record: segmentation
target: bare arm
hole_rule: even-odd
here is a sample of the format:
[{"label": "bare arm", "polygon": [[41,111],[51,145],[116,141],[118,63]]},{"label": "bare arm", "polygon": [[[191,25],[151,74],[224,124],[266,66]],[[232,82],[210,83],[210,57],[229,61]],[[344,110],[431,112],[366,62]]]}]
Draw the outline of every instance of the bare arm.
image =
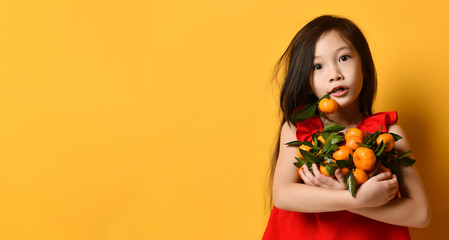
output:
[{"label": "bare arm", "polygon": [[[364,208],[349,210],[360,215],[380,221],[392,224],[413,227],[426,227],[430,221],[430,208],[426,196],[423,185],[414,166],[409,167],[400,167],[403,175],[403,181],[400,189],[403,197],[400,199],[395,199],[383,206],[371,208]],[[396,148],[400,151],[408,151],[410,148],[408,142],[402,129],[398,125],[394,125],[389,128],[391,132],[401,135],[404,138],[396,142]]]},{"label": "bare arm", "polygon": [[[356,198],[351,197],[347,190],[338,190],[307,185],[298,183],[299,179],[298,170],[293,164],[297,155],[297,148],[285,145],[285,143],[296,140],[296,128],[292,125],[285,123],[281,131],[280,146],[280,151],[275,171],[273,182],[273,198],[275,206],[281,209],[302,212],[324,212],[345,210],[352,209],[360,209],[367,206],[381,206],[388,202],[391,198],[386,190],[390,187],[392,181],[385,180],[390,177],[384,174],[372,179],[366,183],[369,187],[370,191],[361,191]],[[373,195],[378,197],[374,198],[368,198]],[[321,175],[316,176],[325,177]]]}]

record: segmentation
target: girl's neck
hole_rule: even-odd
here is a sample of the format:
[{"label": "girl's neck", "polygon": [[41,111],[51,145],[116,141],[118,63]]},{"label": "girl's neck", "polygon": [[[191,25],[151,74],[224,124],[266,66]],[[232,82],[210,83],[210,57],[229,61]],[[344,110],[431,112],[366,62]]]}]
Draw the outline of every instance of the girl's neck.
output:
[{"label": "girl's neck", "polygon": [[340,107],[336,113],[327,115],[327,119],[326,117],[321,117],[324,126],[325,126],[333,122],[335,122],[348,128],[356,127],[363,117],[363,116],[360,112],[358,106],[352,106],[354,107],[341,108]]}]

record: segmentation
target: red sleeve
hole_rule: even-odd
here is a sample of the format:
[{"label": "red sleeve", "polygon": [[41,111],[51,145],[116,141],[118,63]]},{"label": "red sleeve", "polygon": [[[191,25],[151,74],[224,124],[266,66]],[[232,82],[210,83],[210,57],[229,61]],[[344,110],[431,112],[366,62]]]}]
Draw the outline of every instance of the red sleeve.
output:
[{"label": "red sleeve", "polygon": [[316,132],[322,131],[323,127],[322,123],[319,117],[317,116],[313,116],[313,117],[297,123],[295,125],[297,129],[296,132],[296,136],[298,141],[307,141],[311,142],[313,133],[318,133]]},{"label": "red sleeve", "polygon": [[[366,135],[366,132],[374,133],[377,130],[379,130],[382,132],[388,132],[388,129],[390,125],[396,124],[398,120],[398,116],[396,111],[391,111],[389,112],[381,112],[374,114],[373,115],[364,117],[360,123],[358,124],[357,128],[361,129],[364,135]],[[380,129],[382,127],[381,131]]]}]

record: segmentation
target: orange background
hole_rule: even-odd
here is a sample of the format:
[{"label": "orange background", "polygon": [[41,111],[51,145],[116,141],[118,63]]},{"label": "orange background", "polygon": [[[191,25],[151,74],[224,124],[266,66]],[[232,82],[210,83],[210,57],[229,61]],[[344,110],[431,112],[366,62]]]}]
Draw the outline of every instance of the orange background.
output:
[{"label": "orange background", "polygon": [[182,1],[93,1],[20,0],[2,2],[0,6],[0,213],[0,239],[261,239],[268,216],[266,209],[266,180],[269,158],[277,127],[277,97],[269,78],[271,69],[297,31],[312,18],[322,14],[337,14],[350,18],[363,29],[371,46],[379,76],[379,91],[375,105],[375,111],[398,110],[400,123],[407,132],[431,203],[433,215],[431,225],[425,229],[411,229],[413,239],[433,239],[444,234],[449,188],[445,173],[449,166],[444,147],[448,131],[444,124],[449,115],[447,104],[447,63],[449,34],[446,30],[449,19],[446,1],[329,1],[208,1],[204,0]]}]

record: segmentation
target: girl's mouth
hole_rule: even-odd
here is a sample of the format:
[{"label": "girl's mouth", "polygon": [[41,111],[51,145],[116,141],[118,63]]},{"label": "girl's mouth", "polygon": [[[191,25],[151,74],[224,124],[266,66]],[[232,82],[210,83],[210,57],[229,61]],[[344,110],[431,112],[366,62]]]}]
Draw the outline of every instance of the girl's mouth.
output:
[{"label": "girl's mouth", "polygon": [[346,95],[348,91],[348,89],[342,86],[339,86],[335,88],[330,92],[331,96],[338,97],[340,97]]}]

